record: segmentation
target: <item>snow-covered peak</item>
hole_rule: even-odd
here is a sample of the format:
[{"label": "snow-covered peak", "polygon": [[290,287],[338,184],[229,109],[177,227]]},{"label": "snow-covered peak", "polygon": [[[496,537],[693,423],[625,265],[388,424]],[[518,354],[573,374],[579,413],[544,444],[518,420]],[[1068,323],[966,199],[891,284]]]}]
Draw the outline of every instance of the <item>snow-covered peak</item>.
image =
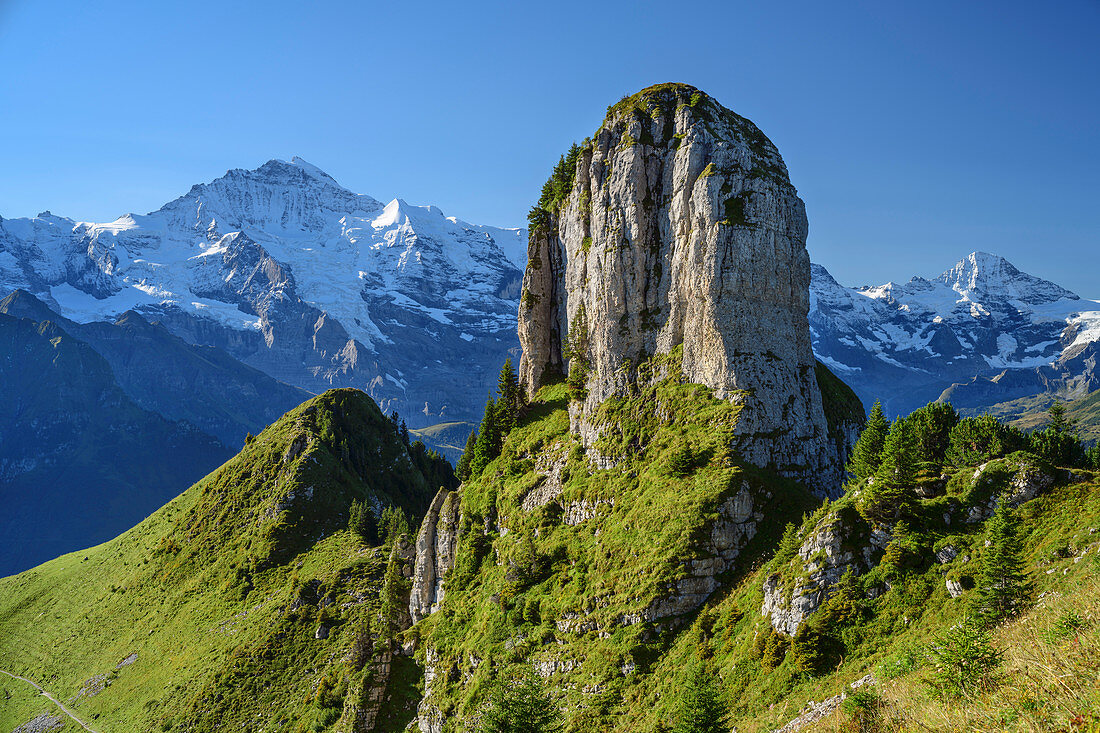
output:
[{"label": "snow-covered peak", "polygon": [[437,231],[451,228],[447,225],[454,222],[447,219],[439,208],[431,205],[425,205],[421,206],[411,205],[401,198],[395,198],[389,202],[372,222],[372,226],[376,229],[407,225],[416,226],[418,230],[422,227]]},{"label": "snow-covered peak", "polygon": [[980,251],[973,252],[942,274],[938,279],[964,298],[975,302],[983,299],[1014,300],[1033,305],[1051,302],[1062,299],[1079,300],[1079,296],[1053,283],[1020,271],[1003,257]]},{"label": "snow-covered peak", "polygon": [[290,161],[290,165],[298,167],[308,175],[314,178],[332,183],[334,185],[339,185],[332,177],[318,167],[298,156],[293,156]]}]

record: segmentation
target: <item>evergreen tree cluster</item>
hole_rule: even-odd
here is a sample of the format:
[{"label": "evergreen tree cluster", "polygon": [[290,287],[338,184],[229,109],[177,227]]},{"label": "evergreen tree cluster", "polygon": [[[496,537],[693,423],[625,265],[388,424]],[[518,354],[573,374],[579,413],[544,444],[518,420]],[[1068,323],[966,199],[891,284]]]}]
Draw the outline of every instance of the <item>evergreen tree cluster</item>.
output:
[{"label": "evergreen tree cluster", "polygon": [[378,525],[372,509],[364,502],[355,498],[351,504],[349,511],[349,518],[348,529],[368,545],[373,546],[378,544]]},{"label": "evergreen tree cluster", "polygon": [[915,497],[915,490],[921,482],[933,479],[944,469],[973,466],[1019,451],[1028,451],[1055,465],[1083,467],[1100,464],[1100,448],[1085,449],[1065,415],[1064,405],[1056,401],[1051,408],[1051,421],[1045,429],[1028,434],[1015,427],[1003,424],[991,415],[961,418],[950,404],[931,403],[902,418],[888,422],[877,400],[850,457],[847,469],[854,482],[866,482],[860,504],[860,512],[869,520],[886,523],[895,522],[908,514]]},{"label": "evergreen tree cluster", "polygon": [[575,178],[577,165],[583,148],[575,143],[570,146],[567,153],[561,157],[543,187],[538,201],[528,214],[529,230],[533,236],[536,232],[548,230],[552,214],[556,214],[571,192]]},{"label": "evergreen tree cluster", "polygon": [[527,669],[510,680],[499,679],[490,691],[489,698],[482,715],[481,728],[482,733],[555,733],[565,728],[561,712],[544,689],[541,682]]},{"label": "evergreen tree cluster", "polygon": [[455,470],[456,475],[461,482],[479,476],[490,462],[500,455],[504,439],[517,423],[525,403],[516,372],[510,358],[505,361],[498,378],[497,398],[491,397],[487,400],[483,417],[478,429],[471,432],[462,455]]},{"label": "evergreen tree cluster", "polygon": [[410,532],[410,527],[408,515],[399,507],[391,505],[383,509],[382,515],[379,523],[381,528],[383,544],[390,544],[399,537]]}]

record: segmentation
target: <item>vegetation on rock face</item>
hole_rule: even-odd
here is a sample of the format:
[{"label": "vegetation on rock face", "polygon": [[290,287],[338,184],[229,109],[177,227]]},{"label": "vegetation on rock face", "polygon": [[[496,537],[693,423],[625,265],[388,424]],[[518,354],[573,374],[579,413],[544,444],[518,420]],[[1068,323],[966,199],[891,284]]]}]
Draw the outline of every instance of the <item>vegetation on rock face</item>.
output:
[{"label": "vegetation on rock face", "polygon": [[[423,677],[410,660],[397,656],[384,676],[379,655],[392,641],[379,623],[394,617],[383,610],[404,607],[403,571],[387,572],[391,555],[374,546],[360,523],[383,507],[391,537],[409,514],[418,522],[439,485],[455,486],[446,462],[417,443],[406,444],[400,429],[363,392],[335,389],[303,404],[263,431],[234,458],[125,534],[94,548],[62,557],[19,575],[0,579],[0,667],[36,680],[99,729],[114,731],[330,730],[341,717],[359,719],[361,698],[376,684],[387,685],[378,715],[379,730],[402,730],[414,711]],[[11,729],[49,708],[40,697],[0,706],[0,728]],[[77,694],[102,676],[111,682],[96,694]],[[353,506],[361,513],[352,523]]]},{"label": "vegetation on rock face", "polygon": [[568,730],[605,730],[676,720],[683,673],[659,670],[695,610],[690,600],[670,618],[662,606],[680,583],[695,583],[687,566],[691,558],[713,557],[711,530],[725,520],[719,509],[741,494],[750,502],[749,514],[738,518],[751,526],[738,557],[717,577],[736,584],[778,539],[784,526],[814,507],[814,499],[800,486],[761,469],[742,465],[729,448],[740,409],[734,402],[715,399],[708,388],[682,382],[676,351],[639,368],[644,376],[624,397],[607,401],[592,418],[597,437],[591,450],[607,468],[596,467],[569,426],[569,388],[561,382],[544,387],[503,441],[500,455],[463,485],[455,567],[444,579],[445,594],[439,610],[413,628],[436,671],[429,703],[441,705],[454,726],[474,725],[496,679],[524,666],[538,670],[564,712]]},{"label": "vegetation on rock face", "polygon": [[[1060,627],[1046,610],[1028,611],[1038,597],[1043,606],[1072,595],[1094,608],[1100,545],[1100,481],[1081,469],[1084,459],[1079,451],[1053,455],[1071,458],[1072,474],[1047,462],[1042,433],[1025,434],[988,417],[959,419],[949,405],[932,404],[894,422],[878,463],[854,476],[845,496],[788,530],[774,558],[780,592],[792,594],[821,592],[822,598],[801,621],[780,664],[767,655],[771,641],[758,654],[763,666],[789,675],[783,694],[748,702],[762,680],[736,686],[735,718],[759,712],[761,703],[782,704],[793,719],[797,701],[812,688],[836,691],[869,671],[881,683],[863,705],[850,704],[818,723],[829,729],[855,724],[862,730],[1089,727],[1100,723],[1100,697],[1087,690],[1099,680],[1093,666],[1100,657],[1100,634],[1083,635],[1076,616],[1067,617],[1076,651],[1069,656],[1056,644]],[[812,539],[831,527],[841,545],[814,554]],[[897,507],[900,500],[903,511],[865,511],[870,506]],[[1078,590],[1081,579],[1091,577],[1091,590]],[[774,634],[768,621],[757,639]],[[760,726],[782,724],[782,714]],[[1056,629],[1035,635],[1036,626]],[[780,606],[791,601],[789,595],[779,597]],[[1062,709],[1049,700],[1065,700]],[[890,502],[880,499],[895,490]],[[751,667],[741,668],[752,679]]]},{"label": "vegetation on rock face", "polygon": [[543,186],[539,200],[528,214],[529,229],[531,236],[548,231],[552,216],[557,214],[561,206],[571,193],[576,173],[576,168],[583,148],[574,143],[570,147],[567,153],[561,157],[555,166],[550,177]]},{"label": "vegetation on rock face", "polygon": [[485,733],[555,733],[563,728],[562,714],[543,688],[542,681],[527,669],[510,678],[501,675],[491,689],[481,719],[479,730]]},{"label": "vegetation on rock face", "polygon": [[[889,687],[863,686],[826,721],[846,720],[862,729],[903,730],[915,719],[893,694],[899,689],[919,700],[918,708],[957,720],[1005,714],[1002,680],[1010,673],[1043,675],[1001,640],[1012,624],[1027,623],[1035,592],[1069,587],[1061,574],[1036,574],[1036,562],[1093,574],[1096,560],[1073,564],[1074,553],[1088,552],[1089,529],[1100,529],[1100,494],[1095,479],[1079,472],[1073,485],[1039,453],[1041,440],[987,418],[960,419],[949,405],[932,404],[888,426],[882,417],[868,421],[879,430],[878,446],[864,433],[860,467],[844,497],[818,507],[792,484],[740,465],[727,446],[737,407],[677,378],[674,352],[667,363],[648,365],[627,396],[608,400],[591,419],[593,439],[586,451],[569,428],[567,384],[546,386],[502,443],[501,453],[462,489],[463,524],[455,570],[443,581],[447,593],[440,610],[414,629],[441,671],[428,702],[444,711],[452,727],[475,715],[497,676],[518,666],[537,669],[564,712],[567,730],[751,730],[771,730],[794,718],[806,701],[838,693],[867,673]],[[687,617],[648,615],[686,577],[686,565],[710,557],[705,548],[717,505],[733,495],[743,477],[771,513],[713,594]],[[840,563],[793,637],[776,631],[761,610],[767,578],[775,574],[782,603],[820,582],[835,557]],[[1091,635],[1080,658],[1061,662],[1075,692],[1090,684],[1089,660],[1100,659],[1100,636]],[[824,537],[835,526],[838,547],[814,551],[810,536]],[[540,503],[530,503],[552,479],[562,487]],[[1076,709],[1100,723],[1100,699]],[[722,718],[727,702],[729,715],[720,728],[696,727],[702,719]],[[963,715],[957,696],[984,704]],[[709,683],[698,678],[701,657],[713,672]],[[920,726],[943,728],[923,711]],[[1041,719],[1025,705],[1019,720]],[[774,502],[798,498],[786,511]],[[1066,628],[1095,628],[1069,619]],[[1073,549],[1050,550],[1068,539]],[[788,521],[801,505],[802,521]]]}]

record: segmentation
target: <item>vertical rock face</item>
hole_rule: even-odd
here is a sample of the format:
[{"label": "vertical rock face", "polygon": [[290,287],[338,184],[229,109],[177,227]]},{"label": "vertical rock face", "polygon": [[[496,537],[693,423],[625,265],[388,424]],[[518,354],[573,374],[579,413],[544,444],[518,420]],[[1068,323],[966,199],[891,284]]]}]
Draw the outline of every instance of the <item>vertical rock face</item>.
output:
[{"label": "vertical rock face", "polygon": [[743,405],[737,447],[748,461],[806,478],[838,462],[829,442],[808,328],[810,266],[806,250],[807,218],[776,147],[754,125],[690,86],[668,83],[649,88],[612,106],[600,130],[560,165],[533,214],[528,263],[519,313],[519,337],[524,351],[519,377],[530,395],[554,374],[568,373],[587,390],[580,418],[633,381],[640,362],[682,345],[683,376]]},{"label": "vertical rock face", "polygon": [[419,531],[415,547],[415,559],[410,596],[409,611],[413,624],[434,612],[443,598],[444,591],[443,584],[444,576],[453,566],[457,547],[460,504],[460,494],[441,488],[432,502]]}]

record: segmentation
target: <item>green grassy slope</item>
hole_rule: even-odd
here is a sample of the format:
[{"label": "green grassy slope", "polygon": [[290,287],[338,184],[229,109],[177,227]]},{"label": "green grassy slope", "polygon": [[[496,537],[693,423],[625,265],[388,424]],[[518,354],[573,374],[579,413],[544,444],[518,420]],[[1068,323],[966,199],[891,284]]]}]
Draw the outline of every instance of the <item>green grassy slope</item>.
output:
[{"label": "green grassy slope", "polygon": [[[291,411],[248,444],[241,453],[128,532],[102,545],[64,556],[16,576],[0,579],[0,667],[33,679],[62,700],[74,699],[73,710],[108,731],[191,730],[303,730],[337,721],[349,683],[357,679],[345,660],[354,642],[376,619],[387,555],[381,548],[369,548],[346,530],[349,503],[356,497],[377,505],[396,504],[418,519],[439,485],[451,482],[450,468],[415,445],[406,448],[393,425],[367,396],[355,390],[332,390]],[[381,713],[386,729],[404,727],[418,676],[410,669],[398,670],[393,699]],[[42,707],[40,701],[23,699],[0,707],[0,729],[22,725]],[[110,684],[97,694],[80,696],[79,691],[97,678]],[[326,639],[314,638],[320,625],[332,629]]]},{"label": "green grassy slope", "polygon": [[[1009,654],[1002,678],[1004,684],[972,698],[945,702],[937,700],[922,682],[931,670],[927,647],[967,614],[972,589],[953,599],[945,586],[949,578],[971,589],[980,567],[984,522],[944,525],[941,516],[946,503],[942,498],[923,501],[927,522],[914,536],[900,569],[881,564],[858,578],[862,598],[856,620],[831,628],[843,641],[844,649],[818,673],[801,668],[788,638],[774,634],[766,617],[761,617],[764,581],[775,572],[785,579],[807,572],[801,559],[776,558],[758,570],[722,600],[708,607],[666,656],[641,707],[659,711],[664,700],[675,697],[677,673],[702,648],[714,659],[731,714],[730,724],[740,731],[768,731],[783,726],[813,702],[848,691],[847,685],[871,673],[878,681],[875,694],[892,702],[881,709],[876,730],[1070,730],[1072,717],[1100,726],[1100,697],[1096,693],[1096,662],[1100,660],[1100,615],[1087,613],[1098,606],[1100,506],[1100,480],[1087,474],[1083,482],[1059,485],[1015,510],[1021,519],[1027,565],[1039,606],[1017,623],[997,631],[996,644]],[[983,503],[991,493],[1005,489],[1015,473],[992,468],[992,481],[971,480],[975,469],[962,469],[947,495],[963,508]],[[840,521],[854,549],[869,530],[852,510],[853,496],[849,495],[807,518],[799,533],[803,539],[814,529]],[[1059,616],[1048,609],[1066,610],[1068,597],[1086,616],[1079,638],[1073,633],[1054,639]],[[869,730],[841,712],[806,730]],[[1062,682],[1054,681],[1043,654],[1067,663],[1063,642],[1074,645],[1080,658],[1064,665]],[[961,551],[955,559],[941,565],[932,551],[950,543]],[[662,714],[648,716],[652,730],[661,730]],[[1029,640],[1021,640],[1020,626],[1031,629]],[[880,548],[873,553],[874,563],[882,563]]]},{"label": "green grassy slope", "polygon": [[[820,503],[794,483],[745,465],[724,451],[738,408],[672,376],[625,399],[608,400],[595,419],[602,433],[587,457],[570,427],[566,385],[548,385],[505,441],[501,456],[461,489],[460,540],[440,610],[412,628],[436,674],[428,701],[448,718],[446,731],[471,729],[493,679],[532,664],[565,714],[569,731],[669,731],[695,659],[706,657],[718,675],[731,729],[762,732],[781,727],[812,703],[840,693],[867,673],[874,675],[881,730],[1071,729],[1075,719],[1100,726],[1100,699],[1095,694],[1100,646],[1100,479],[1078,469],[1071,484],[1067,473],[1023,452],[999,458],[982,468],[939,466],[921,477],[925,498],[915,498],[908,519],[912,528],[897,565],[882,562],[893,526],[870,526],[855,509],[864,484],[834,502]],[[939,702],[921,682],[929,672],[926,647],[965,615],[972,590],[952,599],[946,581],[972,588],[981,563],[985,522],[976,512],[998,494],[1041,473],[1053,483],[1019,508],[1028,571],[1035,582],[1035,612],[996,632],[1006,654],[1006,682],[974,700]],[[765,582],[775,574],[787,590],[809,580],[825,555],[797,556],[798,543],[831,524],[842,527],[841,550],[861,559],[857,610],[818,645],[827,663],[812,671],[762,613]],[[755,534],[700,608],[684,613],[645,613],[688,574],[689,563],[712,560],[717,508],[745,485],[762,513]],[[1075,606],[1083,610],[1080,634],[1058,636],[1058,618]],[[524,500],[550,483],[560,476],[561,493],[542,506],[524,508]],[[828,730],[868,730],[842,711],[817,724]],[[797,530],[795,546],[783,549],[780,539],[787,521]],[[832,416],[857,412],[856,404],[827,405]],[[950,543],[958,556],[941,563],[934,553]],[[825,624],[820,610],[802,624]],[[578,519],[576,508],[587,508],[588,518]]]},{"label": "green grassy slope", "polygon": [[[531,662],[548,674],[574,730],[639,730],[639,707],[665,658],[696,614],[689,604],[670,615],[660,609],[678,583],[692,583],[688,563],[716,557],[711,535],[724,504],[745,493],[753,498],[754,528],[736,559],[716,576],[724,588],[735,587],[768,556],[788,522],[796,521],[819,504],[805,489],[766,470],[744,465],[728,449],[740,408],[729,401],[715,399],[707,387],[682,382],[673,353],[654,371],[671,375],[625,399],[608,399],[594,419],[601,433],[593,448],[609,468],[595,468],[569,427],[568,390],[563,382],[544,387],[519,426],[507,436],[501,456],[461,489],[461,529],[456,567],[445,580],[446,594],[440,610],[412,629],[436,658],[436,668],[444,671],[433,682],[431,702],[449,716],[456,731],[475,721],[488,682],[505,671]],[[858,404],[833,404],[849,395],[838,387],[826,396],[832,416],[863,415]],[[561,493],[537,508],[524,508],[524,501],[560,478]],[[663,684],[674,686],[678,680],[671,674]]]}]

